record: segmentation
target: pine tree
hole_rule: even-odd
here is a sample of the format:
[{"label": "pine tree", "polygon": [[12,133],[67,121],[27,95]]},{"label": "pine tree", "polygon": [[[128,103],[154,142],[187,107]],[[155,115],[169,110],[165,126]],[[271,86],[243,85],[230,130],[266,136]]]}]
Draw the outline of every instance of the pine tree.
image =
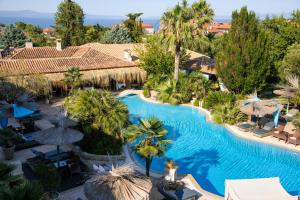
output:
[{"label": "pine tree", "polygon": [[217,55],[217,73],[221,80],[230,91],[237,93],[243,93],[245,94],[253,92],[255,90],[261,91],[266,85],[266,81],[270,73],[269,40],[265,31],[260,28],[258,20],[254,12],[248,12],[247,7],[242,7],[240,12],[234,11],[232,15],[232,28],[230,32],[226,34],[221,42],[221,47]]},{"label": "pine tree", "polygon": [[56,12],[55,19],[55,29],[57,33],[61,38],[64,46],[75,45],[79,45],[83,42],[84,36],[84,28],[83,24],[84,20],[84,14],[82,8],[76,3],[70,0],[64,0],[58,7],[57,14]]}]

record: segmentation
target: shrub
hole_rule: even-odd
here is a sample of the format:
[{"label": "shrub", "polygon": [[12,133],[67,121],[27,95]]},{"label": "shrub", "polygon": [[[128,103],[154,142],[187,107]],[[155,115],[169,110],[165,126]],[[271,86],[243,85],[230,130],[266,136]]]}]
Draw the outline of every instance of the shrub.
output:
[{"label": "shrub", "polygon": [[119,101],[115,98],[111,92],[102,90],[97,90],[94,89],[90,90],[79,90],[75,91],[72,95],[65,99],[65,106],[69,114],[73,117],[79,120],[81,124],[89,125],[94,129],[99,130],[104,133],[108,135],[119,136],[120,132],[128,123],[128,111],[127,107],[124,103]]},{"label": "shrub", "polygon": [[295,127],[300,130],[300,113],[299,113],[292,119],[292,123],[296,126]]},{"label": "shrub", "polygon": [[0,161],[0,187],[7,187],[12,188],[20,185],[24,183],[24,178],[23,180],[22,176],[13,176],[11,175],[12,171],[16,168],[14,165],[7,164],[2,161]]},{"label": "shrub", "polygon": [[118,26],[118,27],[115,28],[107,32],[106,33],[104,36],[104,43],[115,44],[131,43],[133,40],[133,39],[130,34],[130,31],[126,28],[122,28]]},{"label": "shrub", "polygon": [[19,136],[13,131],[10,129],[6,128],[4,129],[0,129],[0,143],[3,147],[8,148],[12,147],[17,142],[22,140],[23,139]]},{"label": "shrub", "polygon": [[148,97],[147,98],[151,96],[150,94],[150,90],[146,88],[145,89],[144,87],[143,92],[144,97]]},{"label": "shrub", "polygon": [[197,98],[194,102],[194,106],[199,107],[200,103],[200,102]]},{"label": "shrub", "polygon": [[93,130],[89,130],[89,134],[85,133],[84,139],[78,143],[82,150],[88,153],[90,153],[100,155],[108,155],[106,154],[113,155],[120,155],[122,148],[123,142],[122,144],[122,139],[118,139],[112,136],[101,133],[98,132],[100,131]]},{"label": "shrub", "polygon": [[3,200],[39,200],[43,199],[43,189],[41,185],[36,182],[25,182],[25,183],[13,188],[3,187],[0,188],[0,199]]},{"label": "shrub", "polygon": [[43,164],[39,164],[34,170],[39,180],[39,181],[46,191],[55,191],[60,187],[61,183],[61,177],[56,168],[53,166]]},{"label": "shrub", "polygon": [[226,103],[231,103],[235,102],[236,98],[234,94],[226,92],[216,91],[218,92],[209,92],[209,93],[203,100],[203,107],[210,110],[214,108],[215,106],[220,105],[224,105]]},{"label": "shrub", "polygon": [[238,107],[234,104],[230,103],[226,103],[224,104],[220,104],[214,107],[214,109],[212,113],[213,118],[215,122],[220,124],[222,123],[226,123],[232,125],[245,120],[247,117],[246,115],[242,113]]}]

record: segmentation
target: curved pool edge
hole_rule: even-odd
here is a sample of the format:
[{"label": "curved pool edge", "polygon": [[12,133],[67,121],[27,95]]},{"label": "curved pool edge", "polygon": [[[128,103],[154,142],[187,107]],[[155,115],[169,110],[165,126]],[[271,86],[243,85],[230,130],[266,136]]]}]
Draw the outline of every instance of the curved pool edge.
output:
[{"label": "curved pool edge", "polygon": [[[195,179],[192,174],[185,174],[187,175],[183,178],[186,178],[192,183],[199,193],[208,197],[209,197],[210,200],[222,200],[225,198],[221,196],[216,194],[215,194],[203,189],[200,185]],[[123,150],[126,157],[126,162],[134,166],[134,169],[143,174],[145,174],[145,167],[136,161],[132,156],[130,148],[128,144],[124,144],[126,145],[123,145]],[[150,176],[155,178],[159,178],[164,175],[164,173],[156,171],[150,169]]]},{"label": "curved pool edge", "polygon": [[[300,145],[297,147],[291,144],[283,143],[279,142],[274,138],[270,136],[262,138],[257,137],[247,132],[240,131],[237,126],[226,124],[217,124],[224,127],[232,134],[240,138],[252,141],[266,144],[292,151],[298,153],[300,153]],[[142,90],[125,90],[118,94],[118,97],[123,97],[131,94],[135,94],[139,96],[142,100],[152,103],[164,105],[169,105],[171,104],[161,102],[153,99],[147,98],[142,94]],[[200,112],[205,114],[206,121],[216,124],[213,120],[212,117],[211,112],[205,109],[200,107],[196,107],[190,104],[181,104],[178,106],[183,106],[190,107],[194,109],[196,109]]]}]

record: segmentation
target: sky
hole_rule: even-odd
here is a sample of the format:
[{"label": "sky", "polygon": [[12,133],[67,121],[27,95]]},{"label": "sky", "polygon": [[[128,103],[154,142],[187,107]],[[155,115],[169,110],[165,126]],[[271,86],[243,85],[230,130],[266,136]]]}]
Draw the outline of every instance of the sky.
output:
[{"label": "sky", "polygon": [[[177,4],[179,0],[74,0],[80,4],[86,14],[116,16],[123,16],[130,12],[140,12],[144,13],[144,17],[158,17],[168,8],[172,7]],[[300,9],[300,0],[207,0],[208,3],[214,8],[216,16],[230,16],[233,10],[238,9],[245,5],[250,9],[259,14],[266,15],[264,14],[275,15],[292,13],[290,12],[295,9]],[[56,11],[57,5],[63,0],[0,0],[0,10],[31,10],[41,12],[48,12],[53,13]],[[196,0],[188,0],[190,3]]]}]

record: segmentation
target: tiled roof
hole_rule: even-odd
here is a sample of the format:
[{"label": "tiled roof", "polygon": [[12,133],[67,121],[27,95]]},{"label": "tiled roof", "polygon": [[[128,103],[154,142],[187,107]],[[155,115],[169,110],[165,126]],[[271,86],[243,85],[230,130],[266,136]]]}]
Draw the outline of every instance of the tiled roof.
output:
[{"label": "tiled roof", "polygon": [[26,48],[22,49],[12,57],[5,59],[0,60],[0,71],[3,71],[13,75],[16,74],[25,74],[46,73],[50,73],[65,72],[69,67],[74,66],[78,67],[82,70],[107,69],[127,67],[132,67],[136,65],[132,62],[129,62],[125,60],[120,59],[99,51],[95,49],[87,47],[80,46],[78,47],[69,47],[61,51],[57,51],[56,48],[50,47]]},{"label": "tiled roof", "polygon": [[214,59],[211,58],[207,56],[193,51],[187,50],[187,54],[188,52],[190,55],[190,60],[188,63],[188,68],[195,70],[199,70],[204,73],[208,74],[212,74],[215,75],[216,73],[215,67],[215,63]]},{"label": "tiled roof", "polygon": [[[24,74],[49,73],[61,73],[66,71],[71,66],[79,67],[81,71],[122,68],[134,67],[138,65],[138,57],[135,49],[139,48],[143,48],[143,44],[111,44],[89,43],[81,46],[68,47],[59,52],[55,47],[38,47],[17,49],[13,55],[4,59],[0,59],[0,72],[3,71],[13,75],[18,74]],[[192,67],[199,69],[205,73],[210,73],[214,74],[213,60],[204,55],[188,50],[188,52],[191,56],[190,63]],[[124,58],[124,50],[130,50],[133,60],[132,62],[128,61]]]},{"label": "tiled roof", "polygon": [[153,28],[153,25],[151,24],[142,23],[142,27],[143,29],[148,28]]},{"label": "tiled roof", "polygon": [[44,28],[43,31],[43,33],[50,33],[54,32],[54,29],[50,27],[46,28]]},{"label": "tiled roof", "polygon": [[55,47],[41,47],[27,48],[23,48],[19,50],[12,56],[8,59],[32,59],[51,58],[55,58],[74,57],[79,57],[81,56],[89,50],[88,48],[84,48],[77,46],[73,47],[68,47],[64,49],[61,51],[57,50]]},{"label": "tiled roof", "polygon": [[141,44],[131,44],[133,43],[127,44],[109,44],[93,43],[89,43],[82,46],[85,47],[89,47],[98,51],[102,52],[106,54],[120,59],[124,59],[124,50],[130,50],[133,58],[133,61],[138,61],[137,51],[136,53],[135,49],[143,45]]}]

